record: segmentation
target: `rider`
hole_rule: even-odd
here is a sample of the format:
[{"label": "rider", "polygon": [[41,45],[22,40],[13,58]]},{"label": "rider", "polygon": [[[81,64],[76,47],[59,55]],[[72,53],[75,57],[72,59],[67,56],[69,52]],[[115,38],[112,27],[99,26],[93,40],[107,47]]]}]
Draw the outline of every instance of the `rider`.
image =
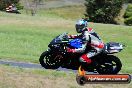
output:
[{"label": "rider", "polygon": [[74,35],[68,35],[68,37],[72,39],[77,38],[81,38],[83,41],[82,47],[77,49],[74,49],[67,47],[67,51],[73,53],[84,53],[87,47],[87,46],[91,46],[93,49],[89,51],[88,51],[79,58],[79,59],[82,63],[91,64],[92,62],[90,58],[98,54],[103,50],[104,46],[104,44],[95,31],[91,28],[87,27],[88,21],[86,19],[82,18],[81,20],[77,21],[76,25],[75,26],[77,33],[81,33],[82,34]]}]

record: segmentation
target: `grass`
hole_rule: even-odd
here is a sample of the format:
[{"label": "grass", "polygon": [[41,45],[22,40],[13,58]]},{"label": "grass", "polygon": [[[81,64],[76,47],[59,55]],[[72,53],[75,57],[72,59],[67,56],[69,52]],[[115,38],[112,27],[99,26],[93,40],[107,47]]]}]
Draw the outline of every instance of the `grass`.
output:
[{"label": "grass", "polygon": [[[68,26],[67,27],[67,29],[63,26],[61,27],[59,27],[60,24],[56,24],[56,22],[62,22],[61,24],[63,24],[64,23],[62,19],[60,20],[59,20],[55,18],[46,20],[48,18],[42,19],[38,17],[34,18],[29,16],[27,18],[23,16],[21,17],[20,15],[15,17],[14,16],[16,15],[11,14],[9,18],[8,15],[9,14],[4,14],[2,13],[3,14],[3,18],[1,18],[0,24],[1,22],[0,29],[0,36],[2,37],[0,40],[2,41],[0,45],[1,45],[1,49],[0,54],[2,59],[3,58],[6,56],[6,58],[14,58],[14,59],[18,58],[24,61],[38,62],[38,56],[46,49],[48,44],[52,38],[59,34],[63,32],[64,31],[62,29],[66,30],[68,29],[69,30]],[[66,25],[71,25],[68,21],[67,21]],[[54,32],[54,34],[49,31],[50,30]],[[6,17],[5,15],[6,15],[8,16]],[[8,23],[7,21],[8,19]],[[54,25],[56,26],[53,26]]]},{"label": "grass", "polygon": [[[37,16],[41,16],[44,17],[42,16],[50,17],[61,18],[66,19],[70,19],[74,20],[84,17],[85,11],[85,6],[81,5],[75,5],[71,6],[67,6],[55,8],[51,8],[47,9],[49,8],[45,9],[41,9],[37,10],[36,16],[37,14]],[[31,11],[29,10],[27,11],[28,15],[31,15]],[[22,10],[21,13],[23,14],[27,14],[25,13],[27,12]]]},{"label": "grass", "polygon": [[66,80],[71,80],[73,84],[74,83],[76,83],[72,80],[74,80],[75,75],[72,73],[59,72],[51,70],[45,70],[47,71],[41,70],[29,69],[17,68],[6,66],[2,66],[1,64],[0,69],[0,88],[41,88],[45,87],[46,88],[48,87],[53,88],[53,87],[55,88],[59,88],[63,85],[58,85],[62,83],[64,84],[65,84],[66,88],[67,88],[69,84],[71,85],[71,83],[63,83]]},{"label": "grass", "polygon": [[[76,34],[74,26],[75,24],[75,19],[80,18],[83,14],[82,12],[82,14],[73,7],[70,6],[68,7],[49,9],[45,9],[43,12],[42,10],[35,16],[31,16],[23,14],[15,15],[17,14],[9,14],[1,12],[0,13],[0,42],[1,40],[0,47],[0,58],[5,59],[9,59],[19,61],[30,62],[39,63],[38,61],[40,54],[48,48],[47,46],[52,39],[59,34],[64,32],[68,32],[71,34]],[[132,73],[132,67],[131,63],[132,63],[131,57],[132,49],[132,41],[130,41],[132,38],[132,27],[130,26],[116,25],[107,24],[103,24],[89,23],[89,27],[90,27],[94,28],[97,33],[101,36],[105,43],[111,41],[124,43],[127,47],[120,53],[116,55],[121,59],[121,60],[123,64],[123,67],[121,71],[124,73]],[[69,7],[71,12],[71,16],[66,14],[70,14],[68,10]],[[79,5],[75,7],[79,8]],[[74,14],[74,10],[77,15]],[[81,10],[83,7],[79,11],[83,11]]]},{"label": "grass", "polygon": [[75,19],[75,20],[83,17],[85,13],[85,6],[81,5],[75,5],[73,6],[67,6],[58,8],[54,8],[41,10],[41,13],[40,14],[47,12],[49,12],[56,15],[65,19]]},{"label": "grass", "polygon": [[124,88],[131,88],[132,84],[132,83],[128,84],[87,84],[83,86],[78,85],[75,78],[76,78],[76,74],[75,74],[71,72],[66,73],[66,72],[50,70],[45,70],[30,69],[16,68],[13,67],[0,65],[0,88],[63,88],[61,87],[66,88],[107,88],[105,87],[109,88],[113,88],[117,87]]}]

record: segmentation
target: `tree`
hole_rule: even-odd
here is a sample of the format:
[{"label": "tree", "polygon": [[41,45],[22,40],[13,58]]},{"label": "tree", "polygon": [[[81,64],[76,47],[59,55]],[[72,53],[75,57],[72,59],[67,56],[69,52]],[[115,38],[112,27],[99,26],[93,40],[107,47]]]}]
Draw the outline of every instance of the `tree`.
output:
[{"label": "tree", "polygon": [[30,12],[33,17],[36,13],[38,8],[39,3],[40,5],[41,0],[24,0],[26,4],[25,7],[27,15],[30,10]]},{"label": "tree", "polygon": [[86,12],[85,16],[88,16],[90,20],[91,20],[98,23],[116,23],[114,19],[116,18],[114,17],[117,17],[120,12],[121,9],[123,4],[123,0],[85,0],[86,2],[85,4],[86,8]]},{"label": "tree", "polygon": [[132,3],[132,0],[124,0],[128,3]]}]

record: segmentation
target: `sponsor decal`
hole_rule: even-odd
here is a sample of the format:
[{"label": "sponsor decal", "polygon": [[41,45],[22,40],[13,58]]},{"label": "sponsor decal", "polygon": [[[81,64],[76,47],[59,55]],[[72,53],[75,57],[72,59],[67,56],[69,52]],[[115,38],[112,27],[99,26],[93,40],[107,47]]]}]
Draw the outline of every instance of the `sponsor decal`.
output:
[{"label": "sponsor decal", "polygon": [[109,84],[107,83],[112,84],[126,84],[130,83],[132,78],[131,79],[131,75],[127,74],[121,74],[111,75],[107,75],[93,74],[86,74],[86,73],[83,69],[82,71],[80,66],[78,73],[76,77],[76,80],[79,85],[89,84],[92,83],[92,84],[97,83],[95,84],[100,83],[105,83]]}]

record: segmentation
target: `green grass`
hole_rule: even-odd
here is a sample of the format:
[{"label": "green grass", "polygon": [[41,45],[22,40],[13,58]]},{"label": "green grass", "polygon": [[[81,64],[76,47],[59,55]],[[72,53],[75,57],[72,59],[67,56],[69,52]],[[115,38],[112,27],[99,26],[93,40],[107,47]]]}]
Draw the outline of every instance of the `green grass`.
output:
[{"label": "green grass", "polygon": [[[69,25],[72,25],[68,22],[70,21],[64,21],[63,19],[51,18],[48,19],[48,18],[37,17],[33,17],[22,15],[17,15],[11,14],[10,17],[8,15],[10,14],[0,13],[2,14],[0,22],[1,23],[0,28],[0,37],[1,37],[0,41],[2,41],[0,44],[1,47],[0,48],[1,49],[0,54],[1,58],[12,58],[18,60],[20,59],[21,60],[25,61],[38,62],[38,59],[41,53],[45,50],[46,50],[47,46],[52,39],[53,38],[57,35],[65,31],[62,30],[68,31],[69,29],[68,25],[67,27],[66,28],[64,24]],[[62,24],[63,26],[60,27],[60,24],[55,23],[58,22]],[[66,22],[68,23],[63,23]],[[7,21],[8,19],[8,23]]]},{"label": "green grass", "polygon": [[[76,34],[74,26],[75,24],[75,19],[80,18],[77,16],[81,16],[80,12],[75,11],[76,15],[78,12],[78,15],[74,18],[74,13],[72,10],[72,15],[66,15],[70,12],[68,12],[68,7],[65,7],[64,8],[60,8],[48,9],[39,12],[40,14],[35,15],[37,16],[33,16],[22,14],[16,15],[18,14],[9,14],[1,12],[0,13],[0,42],[1,40],[0,47],[0,58],[5,59],[11,59],[19,61],[32,62],[39,63],[38,61],[40,54],[48,48],[47,46],[52,39],[59,34],[64,32],[68,32],[71,34]],[[127,47],[120,53],[116,55],[121,59],[121,60],[123,64],[122,72],[126,73],[124,72],[132,73],[132,64],[131,66],[132,61],[131,57],[132,49],[132,40],[131,42],[132,36],[132,27],[130,26],[116,25],[107,24],[103,24],[89,23],[89,27],[90,27],[94,28],[104,41],[105,42],[107,42],[111,41],[124,43]],[[70,8],[76,9],[73,7],[69,7]]]},{"label": "green grass", "polygon": [[[55,8],[43,9],[41,9],[37,10],[36,16],[37,14],[37,16],[41,16],[44,17],[42,16],[51,17],[59,18],[68,19],[73,19],[74,20],[84,17],[85,11],[85,6],[81,5],[74,5],[72,6],[67,6]],[[30,10],[27,11],[29,16],[30,14],[31,16],[31,11]],[[26,14],[26,11],[21,11],[21,13]]]},{"label": "green grass", "polygon": [[68,6],[57,8],[45,9],[41,12],[43,13],[47,11],[51,12],[56,15],[65,19],[78,19],[84,17],[85,11],[85,6],[81,5],[75,5],[73,6]]}]

